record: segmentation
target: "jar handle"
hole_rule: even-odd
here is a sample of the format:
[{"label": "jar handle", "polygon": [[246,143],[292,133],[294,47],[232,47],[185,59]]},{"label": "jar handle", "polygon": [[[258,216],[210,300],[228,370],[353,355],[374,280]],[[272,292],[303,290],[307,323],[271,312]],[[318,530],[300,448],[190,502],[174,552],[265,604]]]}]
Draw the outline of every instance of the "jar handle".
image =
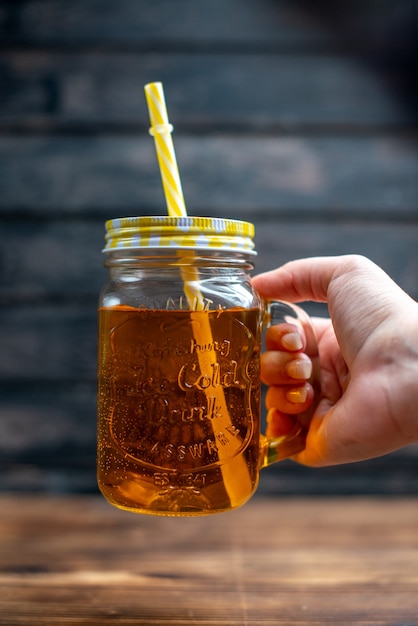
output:
[{"label": "jar handle", "polygon": [[264,316],[264,328],[284,323],[299,326],[303,331],[306,343],[304,351],[312,362],[312,373],[308,381],[312,386],[314,391],[314,399],[312,405],[306,410],[294,416],[295,424],[291,431],[281,436],[271,437],[262,434],[260,444],[260,467],[262,468],[290,457],[302,451],[305,447],[307,434],[312,417],[318,403],[320,390],[319,359],[318,346],[310,317],[305,311],[296,305],[277,301],[269,301],[265,303]]}]

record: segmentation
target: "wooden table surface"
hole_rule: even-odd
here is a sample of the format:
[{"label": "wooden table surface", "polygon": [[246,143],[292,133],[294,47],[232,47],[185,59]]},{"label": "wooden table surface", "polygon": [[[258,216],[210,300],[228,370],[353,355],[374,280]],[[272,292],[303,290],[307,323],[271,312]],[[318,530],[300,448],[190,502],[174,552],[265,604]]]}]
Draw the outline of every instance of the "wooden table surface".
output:
[{"label": "wooden table surface", "polygon": [[24,624],[37,625],[169,624],[228,625],[286,624],[309,625],[418,625],[418,499],[307,499],[266,499],[258,496],[238,511],[210,517],[177,519],[140,516],[114,509],[99,496],[48,497],[3,494],[0,498],[0,625],[7,626]]}]

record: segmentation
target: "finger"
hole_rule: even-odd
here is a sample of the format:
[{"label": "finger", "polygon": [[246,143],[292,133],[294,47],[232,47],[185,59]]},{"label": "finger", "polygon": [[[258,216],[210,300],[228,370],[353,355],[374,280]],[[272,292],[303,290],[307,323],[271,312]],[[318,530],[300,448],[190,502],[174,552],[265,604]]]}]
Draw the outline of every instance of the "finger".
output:
[{"label": "finger", "polygon": [[282,412],[274,408],[269,411],[267,415],[267,424],[266,433],[267,437],[281,437],[287,435],[291,433],[295,427],[297,423],[297,416],[289,415]]},{"label": "finger", "polygon": [[306,343],[305,337],[303,331],[295,324],[283,323],[281,324],[275,325],[268,328],[265,335],[265,341],[267,350],[282,350],[294,352],[304,350]]},{"label": "finger", "polygon": [[305,381],[309,379],[312,374],[312,363],[308,356],[303,353],[298,353],[296,358],[294,354],[281,351],[273,351],[269,350],[261,355],[261,379],[264,384],[269,385],[293,384],[297,381]]},{"label": "finger", "polygon": [[279,386],[273,385],[268,388],[266,396],[266,406],[268,410],[277,409],[282,412],[291,415],[295,415],[306,411],[312,404],[314,397],[314,391],[310,383],[306,382],[298,385],[283,385]]}]

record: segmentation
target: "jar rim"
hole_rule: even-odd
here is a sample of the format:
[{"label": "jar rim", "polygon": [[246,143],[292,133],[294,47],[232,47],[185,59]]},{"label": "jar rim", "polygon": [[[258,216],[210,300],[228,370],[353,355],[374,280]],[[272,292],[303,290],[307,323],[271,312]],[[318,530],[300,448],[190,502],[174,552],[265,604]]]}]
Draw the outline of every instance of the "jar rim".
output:
[{"label": "jar rim", "polygon": [[255,230],[252,223],[240,220],[220,218],[187,216],[141,216],[139,217],[125,217],[108,220],[105,225],[106,231],[104,253],[122,249],[131,250],[147,248],[160,249],[172,248],[176,249],[207,250],[227,250],[255,255],[253,238]]}]

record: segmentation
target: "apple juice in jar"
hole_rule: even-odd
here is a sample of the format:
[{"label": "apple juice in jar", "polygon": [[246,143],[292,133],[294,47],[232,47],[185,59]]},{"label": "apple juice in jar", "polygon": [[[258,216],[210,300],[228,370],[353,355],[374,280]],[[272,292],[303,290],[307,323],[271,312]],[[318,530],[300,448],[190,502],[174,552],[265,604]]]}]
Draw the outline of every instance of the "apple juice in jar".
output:
[{"label": "apple juice in jar", "polygon": [[[105,497],[118,507],[138,512],[168,515],[195,515],[219,512],[240,506],[252,495],[258,484],[260,448],[260,392],[259,369],[261,321],[261,302],[251,286],[249,275],[253,250],[250,224],[229,220],[160,217],[156,218],[127,218],[107,223],[106,265],[109,271],[109,281],[102,291],[99,306],[98,415],[98,484]],[[195,230],[204,231],[206,242],[196,241]]]}]

